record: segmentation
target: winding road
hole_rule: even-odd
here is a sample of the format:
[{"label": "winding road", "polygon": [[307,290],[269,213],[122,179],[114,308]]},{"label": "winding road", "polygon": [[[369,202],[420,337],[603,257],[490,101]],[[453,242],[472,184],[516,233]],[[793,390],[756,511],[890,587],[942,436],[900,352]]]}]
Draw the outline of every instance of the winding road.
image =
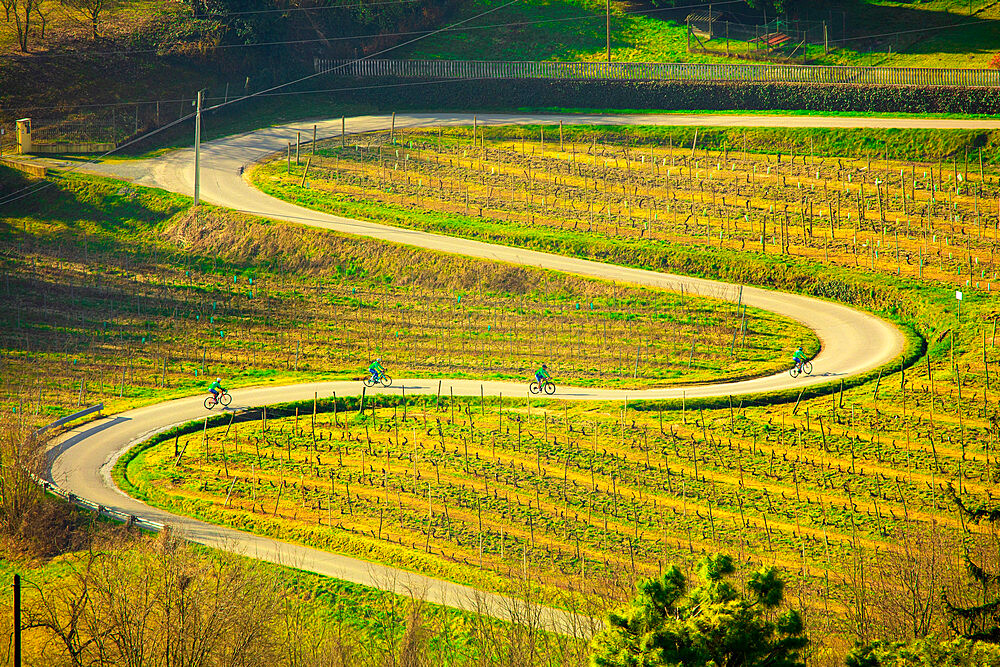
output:
[{"label": "winding road", "polygon": [[[192,541],[365,585],[424,596],[428,601],[468,609],[511,621],[533,615],[538,623],[560,632],[585,636],[593,632],[593,620],[389,567],[218,526],[159,510],[125,495],[114,485],[109,472],[122,453],[156,432],[205,415],[201,395],[162,403],[99,419],[68,431],[56,440],[50,455],[49,480],[64,490],[119,511],[169,525]],[[312,136],[313,122],[301,122],[220,139],[202,144],[201,196],[205,201],[252,214],[439,251],[617,281],[732,300],[738,299],[739,286],[713,281],[613,265],[388,226],[312,211],[275,199],[252,188],[240,177],[241,167],[281,150],[301,131],[304,138]],[[745,286],[742,292],[743,303],[795,319],[814,330],[822,343],[812,377],[793,380],[787,373],[736,382],[637,391],[560,388],[555,398],[586,400],[651,399],[745,394],[808,386],[869,371],[893,360],[903,351],[904,338],[896,327],[871,315],[832,302]],[[180,150],[149,160],[98,164],[91,171],[185,194],[193,194],[193,151]],[[319,397],[356,395],[361,387],[359,382],[334,382],[238,390],[230,410]],[[998,127],[998,122],[921,119],[789,117],[769,117],[769,124],[802,127]],[[561,117],[573,124],[761,125],[760,116],[573,116]],[[525,384],[444,379],[442,386],[458,395],[524,396]],[[416,114],[395,116],[396,128],[472,124],[472,114]],[[477,119],[481,124],[558,123],[560,116],[484,114]],[[352,133],[388,128],[389,116],[367,116],[347,119],[347,130]],[[438,381],[401,379],[385,392],[437,393]],[[340,118],[316,123],[320,138],[340,134]]]}]

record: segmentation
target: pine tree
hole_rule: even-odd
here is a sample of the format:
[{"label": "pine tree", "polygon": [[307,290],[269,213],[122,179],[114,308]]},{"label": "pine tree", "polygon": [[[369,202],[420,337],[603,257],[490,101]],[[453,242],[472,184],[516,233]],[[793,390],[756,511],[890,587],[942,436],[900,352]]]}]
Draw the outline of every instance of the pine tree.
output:
[{"label": "pine tree", "polygon": [[744,597],[727,579],[736,571],[731,557],[723,554],[702,558],[697,568],[702,584],[689,592],[685,578],[677,566],[670,566],[661,577],[639,582],[637,595],[629,608],[620,613],[609,613],[606,628],[593,639],[591,645],[591,666],[596,667],[650,667],[663,665],[749,667],[802,667],[801,651],[808,644],[800,614],[795,610],[778,611],[783,599],[784,583],[775,567],[765,567],[755,572],[748,581],[749,597]]}]

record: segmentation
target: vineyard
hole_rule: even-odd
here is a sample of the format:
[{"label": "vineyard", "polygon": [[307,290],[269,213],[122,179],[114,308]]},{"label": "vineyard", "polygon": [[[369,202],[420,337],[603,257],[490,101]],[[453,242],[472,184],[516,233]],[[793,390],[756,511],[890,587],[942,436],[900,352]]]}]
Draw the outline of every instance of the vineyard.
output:
[{"label": "vineyard", "polygon": [[[251,411],[214,428],[169,437],[137,455],[119,475],[131,492],[157,505],[237,527],[506,591],[531,578],[550,597],[583,592],[589,600],[627,598],[635,578],[653,574],[672,562],[691,562],[705,553],[724,550],[748,565],[775,562],[793,574],[792,591],[810,612],[812,628],[834,628],[841,643],[859,605],[876,603],[889,584],[879,567],[897,566],[903,550],[926,549],[925,558],[938,558],[938,583],[957,579],[957,573],[944,566],[963,533],[952,504],[952,490],[969,503],[988,503],[997,475],[996,432],[972,391],[941,380],[942,373],[913,370],[869,386],[777,408],[745,408],[737,398],[731,408],[662,410],[654,405],[527,403],[507,399],[459,400],[434,396],[376,404],[325,400],[297,407]],[[892,618],[868,618],[891,636],[918,631],[913,627],[892,628]],[[859,600],[857,571],[870,566],[866,600]]]},{"label": "vineyard", "polygon": [[737,132],[728,134],[729,144],[706,149],[699,146],[697,130],[676,130],[642,135],[575,127],[496,128],[484,127],[363,134],[320,142],[308,160],[277,159],[257,169],[251,178],[265,191],[308,206],[347,213],[374,213],[398,223],[476,237],[521,239],[530,232],[557,247],[580,247],[589,239],[629,247],[643,241],[680,243],[724,250],[746,251],[992,290],[996,276],[995,242],[1000,234],[1000,184],[981,148],[954,150],[939,159],[902,160],[873,149],[865,158],[818,155],[807,144],[787,153],[749,153]]},{"label": "vineyard", "polygon": [[[527,378],[545,361],[561,379],[584,384],[643,386],[765,374],[786,368],[792,340],[815,352],[819,343],[804,327],[773,315],[712,299],[709,295],[673,294],[528,269],[516,268],[260,221],[210,208],[188,213],[183,199],[79,176],[62,186],[57,201],[43,211],[29,211],[0,225],[0,234],[13,250],[0,264],[6,297],[0,305],[0,337],[3,347],[0,402],[47,416],[101,401],[110,409],[196,392],[217,375],[236,386],[324,375],[359,376],[372,358],[381,357],[395,374]],[[112,230],[103,223],[109,217],[117,221]]]},{"label": "vineyard", "polygon": [[[256,167],[248,177],[266,191],[317,208],[373,220],[611,261],[796,290],[872,310],[909,328],[914,353],[859,386],[837,382],[827,393],[769,406],[739,398],[661,403],[591,403],[453,396],[446,379],[438,394],[353,398],[322,396],[306,403],[232,412],[162,435],[118,464],[115,478],[129,493],[160,507],[231,526],[596,615],[632,596],[635,580],[719,551],[733,554],[745,570],[776,563],[789,577],[789,600],[804,612],[817,660],[841,656],[854,641],[902,640],[948,629],[941,593],[956,602],[977,599],[955,555],[990,549],[991,528],[965,521],[956,506],[992,507],[999,477],[994,256],[1000,221],[1000,181],[988,157],[963,142],[930,159],[912,141],[904,155],[832,156],[823,151],[757,152],[697,130],[630,134],[594,128],[474,128],[383,133],[333,139]],[[321,376],[359,377],[367,360],[380,355],[396,376],[523,379],[543,360],[568,384],[638,388],[779,371],[795,341],[815,353],[820,343],[795,323],[705,295],[672,294],[424,251],[247,218],[206,207],[191,214],[161,195],[83,178],[63,185],[68,208],[84,196],[125,207],[116,244],[96,220],[44,221],[27,213],[5,229],[17,251],[4,265],[5,282],[23,281],[28,266],[46,281],[15,286],[24,299],[3,304],[10,351],[3,360],[8,401],[31,403],[43,371],[51,373],[47,391],[67,405],[97,391],[123,402],[190,392],[216,370],[242,384]]]},{"label": "vineyard", "polygon": [[955,553],[987,549],[991,530],[964,521],[956,506],[991,507],[1000,470],[997,458],[995,252],[1000,224],[1000,179],[976,137],[910,138],[854,145],[840,156],[801,142],[775,141],[772,153],[738,141],[739,132],[706,130],[709,148],[699,146],[699,130],[475,127],[370,134],[328,139],[294,165],[291,152],[256,168],[249,177],[262,190],[310,207],[406,226],[572,254],[798,289],[872,309],[918,329],[928,350],[913,368],[884,369],[866,385],[772,407],[732,404],[626,405],[417,400],[365,410],[321,402],[318,416],[277,413],[265,423],[259,411],[225,428],[167,441],[140,455],[128,470],[129,481],[151,501],[219,521],[503,590],[512,582],[536,576],[541,595],[581,592],[603,600],[626,599],[635,579],[718,550],[735,554],[748,567],[773,562],[791,574],[796,605],[805,609],[818,654],[840,655],[854,640],[901,640],[947,629],[941,593],[956,601],[974,599]]}]

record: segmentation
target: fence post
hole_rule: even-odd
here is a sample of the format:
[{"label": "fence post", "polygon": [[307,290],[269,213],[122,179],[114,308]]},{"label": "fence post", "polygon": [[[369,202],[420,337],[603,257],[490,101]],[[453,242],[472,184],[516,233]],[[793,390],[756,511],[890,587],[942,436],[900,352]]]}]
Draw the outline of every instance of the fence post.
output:
[{"label": "fence post", "polygon": [[829,50],[828,29],[827,24],[824,20],[823,25],[824,51],[824,54],[827,55],[829,54]]}]

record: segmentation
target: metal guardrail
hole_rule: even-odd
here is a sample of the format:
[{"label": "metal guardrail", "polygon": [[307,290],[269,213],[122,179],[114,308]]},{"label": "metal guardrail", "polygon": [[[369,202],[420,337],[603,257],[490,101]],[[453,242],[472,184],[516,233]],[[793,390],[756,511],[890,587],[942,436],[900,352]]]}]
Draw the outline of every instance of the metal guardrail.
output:
[{"label": "metal guardrail", "polygon": [[[45,491],[61,498],[70,503],[122,522],[129,526],[137,526],[156,531],[164,530],[164,524],[113,509],[64,490],[53,482],[42,478],[29,471],[28,474],[34,482],[40,486]],[[103,402],[56,420],[35,431],[35,437],[41,435],[47,431],[75,420],[101,411],[104,407]]]},{"label": "metal guardrail", "polygon": [[503,61],[407,60],[331,60],[316,58],[313,65],[316,73],[329,73],[358,78],[537,79],[643,81],[736,82],[753,83],[801,83],[855,85],[885,85],[1000,88],[1000,70],[937,68],[833,66],[708,63],[616,63],[594,62]]},{"label": "metal guardrail", "polygon": [[129,526],[137,526],[156,531],[164,530],[164,524],[113,509],[64,490],[53,482],[41,478],[33,474],[29,473],[33,480],[45,491],[61,498],[70,503],[122,522]]}]

